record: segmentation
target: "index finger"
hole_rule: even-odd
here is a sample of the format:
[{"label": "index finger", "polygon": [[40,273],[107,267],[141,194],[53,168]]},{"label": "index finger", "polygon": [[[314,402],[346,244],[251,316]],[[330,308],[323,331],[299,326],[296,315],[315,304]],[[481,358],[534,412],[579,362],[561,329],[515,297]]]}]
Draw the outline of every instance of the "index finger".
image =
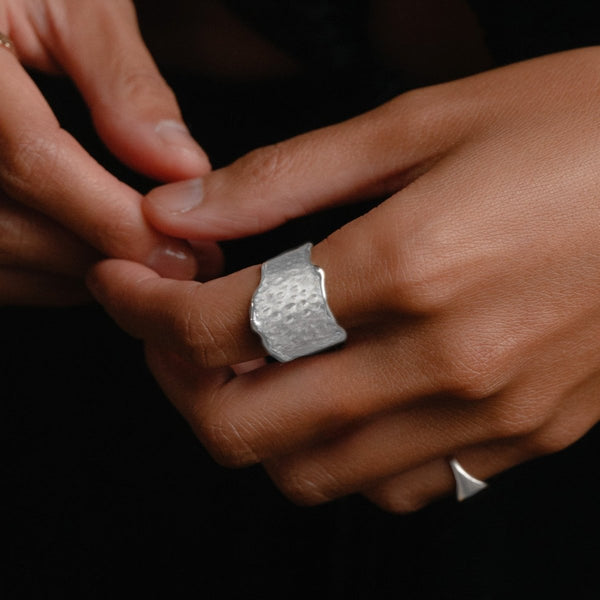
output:
[{"label": "index finger", "polygon": [[178,278],[189,278],[195,274],[196,264],[191,252],[185,243],[173,240],[156,232],[146,223],[140,208],[141,195],[114,177],[94,160],[69,133],[62,129],[41,93],[21,66],[9,52],[0,52],[0,70],[3,74],[3,84],[0,96],[0,185],[8,196],[41,212],[64,225],[106,255],[124,258],[148,264],[162,274]]}]

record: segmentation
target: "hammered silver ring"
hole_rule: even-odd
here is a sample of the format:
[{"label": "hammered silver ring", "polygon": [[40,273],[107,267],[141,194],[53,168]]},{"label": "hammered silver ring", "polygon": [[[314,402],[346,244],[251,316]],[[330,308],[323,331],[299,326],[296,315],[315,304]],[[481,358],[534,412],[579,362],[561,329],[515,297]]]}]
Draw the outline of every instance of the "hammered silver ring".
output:
[{"label": "hammered silver ring", "polygon": [[318,353],[344,342],[347,338],[347,333],[337,322],[328,305],[325,288],[325,276],[323,270],[312,263],[311,258],[312,243],[306,243],[298,248],[286,252],[263,263],[261,271],[261,280],[252,298],[250,309],[250,321],[252,329],[261,337],[262,343],[269,355],[281,362],[287,362],[297,358]]}]

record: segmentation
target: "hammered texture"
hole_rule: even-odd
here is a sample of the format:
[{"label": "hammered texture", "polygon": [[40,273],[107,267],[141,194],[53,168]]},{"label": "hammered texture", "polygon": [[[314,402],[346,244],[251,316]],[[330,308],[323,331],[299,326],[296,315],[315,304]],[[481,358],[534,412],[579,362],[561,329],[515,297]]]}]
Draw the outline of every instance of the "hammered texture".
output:
[{"label": "hammered texture", "polygon": [[311,243],[301,247],[283,254],[263,264],[261,282],[253,298],[251,309],[251,321],[253,329],[260,335],[268,352],[277,359],[283,362],[318,352],[342,342],[346,339],[346,332],[336,322],[328,307],[325,294],[323,271],[310,262]]}]

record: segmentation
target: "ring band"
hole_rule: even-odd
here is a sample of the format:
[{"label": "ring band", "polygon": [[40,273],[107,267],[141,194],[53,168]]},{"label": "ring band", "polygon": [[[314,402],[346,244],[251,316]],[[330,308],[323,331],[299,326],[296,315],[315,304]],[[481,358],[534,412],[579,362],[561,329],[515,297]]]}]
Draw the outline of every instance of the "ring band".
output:
[{"label": "ring band", "polygon": [[287,362],[303,356],[314,354],[344,342],[347,337],[346,331],[338,325],[328,305],[325,290],[323,270],[312,263],[310,256],[312,244],[307,243],[299,248],[286,252],[267,261],[262,266],[260,283],[252,298],[250,310],[250,321],[252,329],[258,333],[267,352],[280,362]]},{"label": "ring band", "polygon": [[477,479],[468,473],[460,464],[456,458],[453,458],[448,461],[452,470],[456,484],[456,496],[458,501],[460,502],[471,497],[489,486],[486,482]]},{"label": "ring band", "polygon": [[16,55],[16,51],[14,43],[8,36],[2,33],[0,33],[0,47],[3,47],[11,52]]}]

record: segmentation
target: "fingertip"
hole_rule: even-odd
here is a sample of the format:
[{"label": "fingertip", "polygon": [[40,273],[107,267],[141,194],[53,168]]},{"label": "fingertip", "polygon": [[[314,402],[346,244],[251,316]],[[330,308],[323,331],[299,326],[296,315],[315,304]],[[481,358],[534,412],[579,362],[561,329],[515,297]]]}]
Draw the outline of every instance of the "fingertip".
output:
[{"label": "fingertip", "polygon": [[175,182],[160,186],[155,188],[148,193],[145,199],[146,207],[160,214],[176,216],[189,212],[197,208],[202,204],[204,197],[204,184],[201,178],[187,179],[189,180]]},{"label": "fingertip", "polygon": [[144,262],[149,267],[161,276],[171,279],[182,280],[190,280],[195,278],[198,273],[199,265],[197,260],[191,248],[184,241],[173,240],[156,247],[153,249]]},{"label": "fingertip", "polygon": [[174,176],[168,179],[177,180],[206,175],[211,169],[211,165],[207,155],[200,145],[192,136],[184,122],[172,119],[163,119],[154,126],[154,132],[166,153],[164,157],[165,162],[164,169],[173,169]]},{"label": "fingertip", "polygon": [[152,225],[165,234],[186,239],[199,237],[202,227],[202,219],[198,220],[196,211],[202,205],[204,198],[204,182],[202,178],[193,178],[164,185],[154,188],[142,199],[142,209],[145,216]]},{"label": "fingertip", "polygon": [[186,388],[194,388],[197,383],[199,372],[198,366],[191,363],[182,356],[163,345],[151,342],[147,342],[145,346],[145,353],[147,364],[166,394],[176,394],[178,398]]},{"label": "fingertip", "polygon": [[198,142],[194,139],[186,126],[181,120],[173,118],[160,118],[156,120],[142,120],[134,114],[117,114],[113,109],[102,114],[96,114],[95,122],[98,131],[108,147],[119,159],[132,168],[157,180],[167,182],[204,176],[211,171],[211,165],[207,155]]}]

